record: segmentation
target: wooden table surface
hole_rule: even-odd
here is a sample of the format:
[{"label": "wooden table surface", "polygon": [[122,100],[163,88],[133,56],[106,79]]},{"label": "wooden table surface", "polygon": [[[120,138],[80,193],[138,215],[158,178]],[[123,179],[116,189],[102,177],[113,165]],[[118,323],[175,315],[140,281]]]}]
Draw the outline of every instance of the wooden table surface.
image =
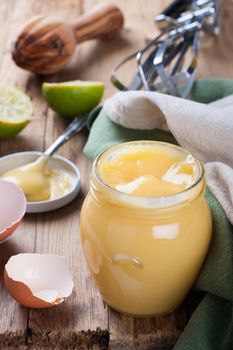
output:
[{"label": "wooden table surface", "polygon": [[[11,238],[0,246],[0,349],[22,349],[26,348],[41,349],[84,349],[89,348],[100,349],[169,349],[173,346],[186,324],[194,307],[196,297],[191,295],[178,310],[164,317],[148,319],[129,318],[112,311],[104,304],[91,279],[81,250],[79,232],[79,216],[81,205],[88,188],[88,176],[90,169],[90,162],[81,152],[87,138],[87,133],[82,132],[61,148],[58,153],[77,164],[82,174],[82,187],[81,194],[70,205],[50,213],[26,215],[23,223]],[[43,79],[18,68],[12,61],[10,51],[12,42],[24,22],[35,14],[52,12],[60,15],[65,19],[70,20],[89,10],[92,6],[103,1],[93,0],[0,0],[0,20],[1,24],[0,43],[0,81],[17,84],[32,97],[35,112],[33,120],[23,132],[12,140],[0,141],[0,157],[13,152],[46,149],[65,128],[67,122],[50,110],[41,96],[40,87]],[[104,98],[111,96],[116,91],[109,81],[110,71],[123,57],[144,45],[147,39],[157,34],[152,17],[159,13],[169,1],[157,0],[109,0],[119,6],[125,14],[125,28],[121,35],[104,41],[93,41],[80,44],[71,63],[58,74],[46,78],[50,81],[63,81],[79,79],[88,80],[103,80],[107,86]],[[73,294],[61,305],[53,309],[43,310],[29,310],[20,306],[7,294],[2,277],[3,268],[10,256],[22,252],[52,253],[65,255],[69,262],[75,284]],[[223,27],[219,40],[209,38],[204,40],[198,67],[198,77],[215,76],[233,77],[232,57],[233,53],[233,44],[231,23],[233,16],[233,2],[225,0],[222,7],[223,19]]]}]

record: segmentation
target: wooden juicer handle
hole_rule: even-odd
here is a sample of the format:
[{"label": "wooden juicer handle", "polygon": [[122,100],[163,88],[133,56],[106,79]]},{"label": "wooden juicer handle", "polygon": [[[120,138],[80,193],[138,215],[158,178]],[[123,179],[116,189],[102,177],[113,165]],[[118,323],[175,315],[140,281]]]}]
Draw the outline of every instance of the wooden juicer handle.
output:
[{"label": "wooden juicer handle", "polygon": [[124,18],[120,9],[114,5],[106,4],[97,6],[90,12],[81,16],[77,20],[70,24],[65,23],[55,17],[42,15],[33,17],[26,25],[17,38],[13,45],[12,56],[15,63],[20,67],[38,74],[49,74],[57,72],[67,63],[69,62],[75,50],[76,44],[85,41],[105,37],[117,33],[123,28]]},{"label": "wooden juicer handle", "polygon": [[96,7],[90,12],[80,17],[75,21],[71,25],[74,31],[77,44],[78,43],[93,39],[101,38],[101,37],[113,35],[122,30],[124,21],[123,15],[120,9],[114,5],[108,4],[100,5]]}]

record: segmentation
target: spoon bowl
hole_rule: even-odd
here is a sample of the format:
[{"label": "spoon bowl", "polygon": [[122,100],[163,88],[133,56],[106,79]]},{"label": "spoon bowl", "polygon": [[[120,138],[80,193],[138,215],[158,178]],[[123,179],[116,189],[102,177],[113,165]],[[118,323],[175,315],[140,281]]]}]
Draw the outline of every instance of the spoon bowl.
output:
[{"label": "spoon bowl", "polygon": [[[36,202],[27,202],[26,211],[28,213],[35,213],[44,212],[60,208],[69,203],[76,197],[80,189],[80,173],[76,165],[67,159],[60,156],[56,155],[49,159],[47,165],[52,168],[56,170],[64,170],[68,172],[72,180],[72,186],[69,192],[60,197],[49,200]],[[21,166],[25,165],[34,161],[39,157],[44,155],[44,153],[33,151],[29,152],[20,152],[11,154],[0,158],[0,177],[5,173],[11,170]]]}]

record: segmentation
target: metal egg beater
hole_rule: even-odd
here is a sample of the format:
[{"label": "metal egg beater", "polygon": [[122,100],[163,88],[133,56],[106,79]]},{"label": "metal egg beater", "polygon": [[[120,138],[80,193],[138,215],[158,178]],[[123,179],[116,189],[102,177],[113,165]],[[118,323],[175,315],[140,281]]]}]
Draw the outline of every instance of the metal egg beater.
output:
[{"label": "metal egg beater", "polygon": [[[182,97],[186,97],[189,93],[194,83],[198,57],[198,53],[200,49],[200,36],[202,32],[209,33],[215,36],[219,34],[219,5],[218,0],[176,0],[159,15],[155,16],[155,23],[160,31],[159,35],[148,43],[145,47],[125,58],[113,71],[111,75],[111,82],[120,90],[139,90],[156,91]],[[119,73],[127,64],[136,63],[136,73],[128,84],[119,79]],[[188,51],[190,52],[188,57],[187,55]],[[187,56],[189,60],[187,63]]]}]

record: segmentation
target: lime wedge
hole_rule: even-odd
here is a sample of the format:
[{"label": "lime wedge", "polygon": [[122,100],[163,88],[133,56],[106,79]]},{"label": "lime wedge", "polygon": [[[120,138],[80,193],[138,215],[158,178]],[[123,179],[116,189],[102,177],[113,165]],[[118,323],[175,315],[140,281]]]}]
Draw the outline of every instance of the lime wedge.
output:
[{"label": "lime wedge", "polygon": [[15,86],[0,82],[0,139],[4,139],[15,136],[17,134],[28,124],[31,118],[33,111],[33,107],[30,99],[27,95],[17,88]]},{"label": "lime wedge", "polygon": [[81,81],[72,81],[60,83],[46,83],[46,82],[42,84],[42,93],[48,104],[53,110],[62,115],[69,118],[73,118],[78,115],[86,113],[93,109],[97,105],[98,105],[103,95],[104,91],[104,85],[102,82],[90,81]]}]

